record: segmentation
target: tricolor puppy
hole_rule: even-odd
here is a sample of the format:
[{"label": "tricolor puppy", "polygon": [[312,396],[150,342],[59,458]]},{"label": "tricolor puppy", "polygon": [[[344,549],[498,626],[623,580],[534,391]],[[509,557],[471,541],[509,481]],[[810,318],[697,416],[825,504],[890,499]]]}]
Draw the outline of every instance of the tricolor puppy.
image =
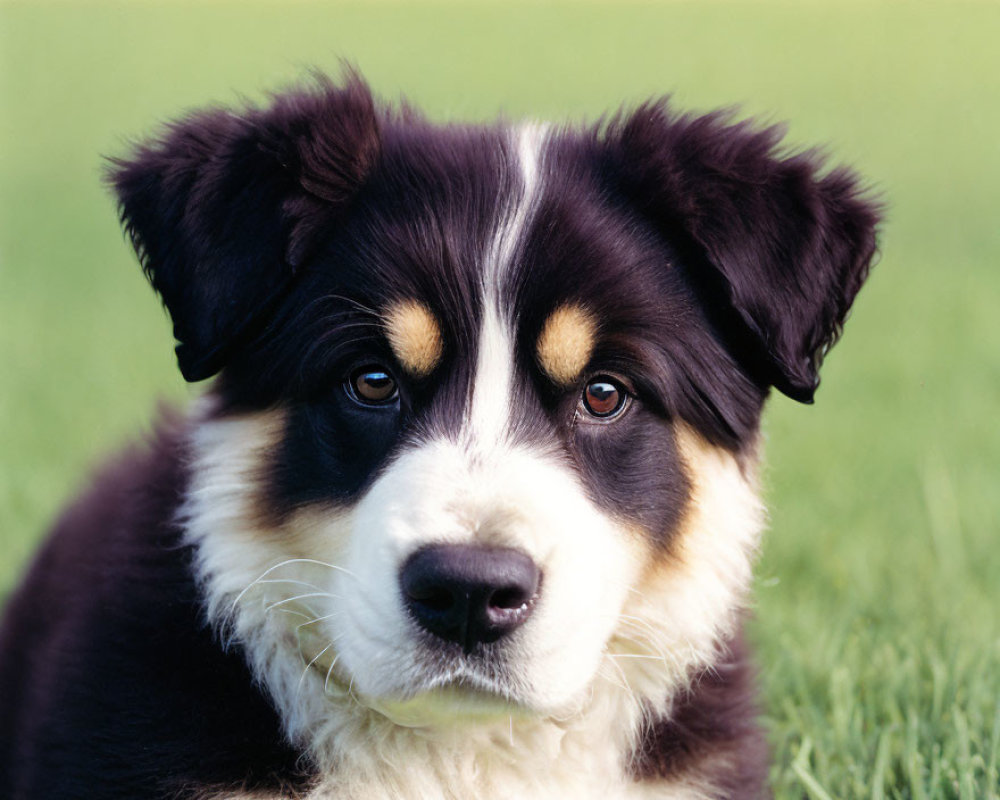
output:
[{"label": "tricolor puppy", "polygon": [[685,116],[656,101],[592,127],[536,124],[433,125],[411,110],[382,108],[357,76],[278,97],[269,108],[195,113],[112,167],[122,218],[148,277],[172,317],[180,369],[189,382],[215,377],[189,414],[164,421],[149,445],[121,456],[65,514],[8,607],[0,643],[0,796],[17,800],[133,798],[393,798],[750,798],[765,795],[766,749],[754,720],[753,682],[741,638],[742,616],[763,517],[756,481],[760,412],[771,387],[801,402],[813,399],[820,359],[834,340],[874,256],[877,211],[848,171],[824,171],[816,156],[780,151],[778,133],[717,115]]}]

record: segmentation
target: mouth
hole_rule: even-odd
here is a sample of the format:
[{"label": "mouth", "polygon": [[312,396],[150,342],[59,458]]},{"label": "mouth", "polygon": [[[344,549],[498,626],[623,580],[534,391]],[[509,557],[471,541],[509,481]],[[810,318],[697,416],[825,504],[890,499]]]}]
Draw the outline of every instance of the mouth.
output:
[{"label": "mouth", "polygon": [[370,695],[358,690],[349,674],[338,666],[338,656],[330,649],[319,651],[311,638],[299,636],[300,655],[307,670],[315,672],[323,680],[323,691],[330,699],[348,699],[385,717],[397,725],[411,728],[482,723],[530,715],[530,710],[511,696],[511,692],[494,677],[486,677],[467,667],[453,668],[436,675],[430,675],[418,685],[390,695]]}]

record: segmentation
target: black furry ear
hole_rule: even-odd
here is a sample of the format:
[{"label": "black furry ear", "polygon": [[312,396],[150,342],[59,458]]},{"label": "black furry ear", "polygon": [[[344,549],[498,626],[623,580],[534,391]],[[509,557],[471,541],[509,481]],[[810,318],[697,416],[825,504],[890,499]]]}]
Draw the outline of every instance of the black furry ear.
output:
[{"label": "black furry ear", "polygon": [[757,129],[747,122],[733,124],[728,113],[675,117],[662,102],[649,104],[610,126],[607,141],[632,199],[673,236],[689,243],[707,262],[709,273],[700,277],[708,291],[721,292],[743,332],[752,336],[743,357],[752,373],[798,401],[811,402],[819,381],[818,369],[825,352],[835,342],[851,304],[866,277],[875,251],[879,208],[865,197],[856,177],[844,169],[821,175],[822,161],[814,152],[783,157],[779,150],[782,128]]},{"label": "black furry ear", "polygon": [[162,139],[138,148],[130,159],[112,161],[109,179],[119,198],[121,218],[148,278],[172,317],[179,369],[189,382],[208,378],[222,368],[233,347],[253,333],[291,283],[322,229],[340,214],[374,164],[379,154],[379,135],[373,99],[365,84],[352,73],[341,89],[320,77],[314,89],[279,96],[270,108],[235,112],[217,109],[197,113],[169,126]]}]

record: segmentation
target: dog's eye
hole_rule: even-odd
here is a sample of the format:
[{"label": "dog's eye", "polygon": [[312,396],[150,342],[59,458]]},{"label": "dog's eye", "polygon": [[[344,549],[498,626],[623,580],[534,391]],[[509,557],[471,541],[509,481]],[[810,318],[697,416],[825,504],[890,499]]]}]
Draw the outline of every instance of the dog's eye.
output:
[{"label": "dog's eye", "polygon": [[363,405],[373,406],[384,405],[394,401],[398,395],[398,389],[395,379],[383,368],[378,365],[367,365],[353,371],[347,382],[348,392],[355,401]]},{"label": "dog's eye", "polygon": [[629,396],[628,391],[616,380],[607,376],[598,376],[587,384],[583,392],[581,402],[586,411],[592,416],[604,419],[612,418],[620,414],[626,406]]}]

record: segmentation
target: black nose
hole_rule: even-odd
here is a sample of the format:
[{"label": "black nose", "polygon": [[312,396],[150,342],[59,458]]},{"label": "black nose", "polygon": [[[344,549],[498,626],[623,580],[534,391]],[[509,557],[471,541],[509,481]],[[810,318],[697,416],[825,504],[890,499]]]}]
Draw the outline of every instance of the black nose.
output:
[{"label": "black nose", "polygon": [[518,550],[470,545],[432,545],[417,551],[403,565],[400,575],[403,598],[411,614],[424,629],[445,640],[459,643],[468,654],[477,644],[496,641],[522,625],[531,614],[540,579],[539,569],[528,556]]}]

